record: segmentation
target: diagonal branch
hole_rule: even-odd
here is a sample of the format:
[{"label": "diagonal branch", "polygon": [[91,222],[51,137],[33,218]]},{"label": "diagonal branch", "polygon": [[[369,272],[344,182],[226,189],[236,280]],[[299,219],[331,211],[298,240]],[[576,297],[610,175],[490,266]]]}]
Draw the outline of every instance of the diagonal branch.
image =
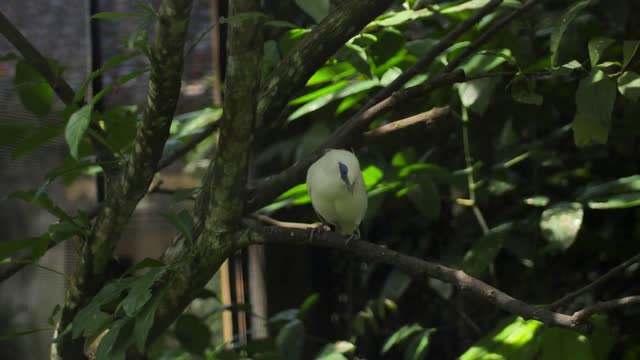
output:
[{"label": "diagonal branch", "polygon": [[60,77],[56,77],[50,66],[48,61],[20,32],[8,19],[0,10],[0,33],[14,46],[27,62],[31,65],[44,77],[63,103],[68,105],[74,102],[75,92],[67,82]]},{"label": "diagonal branch", "polygon": [[426,54],[388,85],[373,96],[362,109],[366,109],[378,103],[391,95],[421,71],[428,67],[436,58],[441,53],[453,45],[456,40],[472,27],[479,22],[501,4],[503,0],[492,0],[484,6],[450,32],[426,53]]},{"label": "diagonal branch", "polygon": [[304,85],[310,76],[328,60],[335,52],[369,23],[373,19],[384,12],[393,1],[389,0],[344,0],[340,5],[297,44],[276,67],[264,82],[260,91],[257,115],[257,129],[274,123],[292,95]]},{"label": "diagonal branch", "polygon": [[640,253],[639,253],[613,268],[592,282],[581,288],[567,294],[550,304],[549,307],[551,310],[555,310],[564,305],[565,305],[577,297],[593,290],[615,277],[619,275],[632,265],[636,263],[640,262]]},{"label": "diagonal branch", "polygon": [[270,201],[291,187],[303,181],[306,172],[309,166],[321,156],[323,150],[329,148],[344,148],[354,146],[360,142],[360,138],[372,121],[377,117],[391,110],[404,101],[427,93],[437,88],[457,82],[465,81],[464,74],[460,69],[452,72],[437,76],[427,83],[411,87],[397,92],[363,112],[360,112],[350,119],[347,124],[334,132],[328,139],[306,158],[296,163],[280,173],[261,180],[254,186],[248,205],[247,211],[255,211],[266,205]]},{"label": "diagonal branch", "polygon": [[[141,198],[146,194],[163,151],[180,92],[183,60],[183,51],[192,3],[192,0],[164,0],[158,10],[154,36],[149,48],[149,56],[151,68],[147,97],[142,121],[139,123],[135,139],[135,145],[129,160],[117,177],[106,177],[107,198],[81,251],[81,258],[72,286],[68,289],[67,302],[61,316],[60,328],[64,329],[70,324],[79,308],[105,284],[105,269],[123,229]],[[82,358],[82,339],[72,339],[71,334],[65,334],[58,345],[59,355],[63,358]]]},{"label": "diagonal branch", "polygon": [[[60,76],[56,76],[51,67],[48,60],[34,47],[6,17],[0,10],[0,32],[16,49],[21,54],[25,61],[35,68],[45,79],[63,103],[68,106],[74,104],[75,92],[67,82]],[[107,174],[114,173],[117,169],[117,163],[110,149],[100,140],[106,137],[103,129],[94,121],[91,122],[91,129],[97,136],[89,136],[98,157],[99,163]]]},{"label": "diagonal branch", "polygon": [[394,133],[402,131],[409,128],[414,125],[421,123],[428,124],[438,119],[439,118],[449,114],[449,108],[448,106],[432,108],[431,110],[389,123],[372,130],[368,131],[363,134],[363,142],[367,144],[376,143],[379,139]]},{"label": "diagonal branch", "polygon": [[219,128],[220,124],[223,120],[219,118],[219,120],[206,126],[201,132],[195,135],[186,143],[182,145],[175,150],[170,154],[160,160],[157,166],[157,171],[164,169],[172,164],[177,160],[183,157],[192,150],[194,149],[202,142],[214,133]]},{"label": "diagonal branch", "polygon": [[[270,176],[258,182],[252,189],[252,195],[249,201],[248,211],[254,211],[264,206],[274,198],[289,188],[302,181],[307,168],[321,155],[323,150],[327,148],[351,147],[357,138],[375,118],[394,108],[397,104],[410,98],[426,94],[439,87],[457,82],[465,81],[464,73],[458,67],[464,62],[502,28],[529,9],[540,0],[529,0],[517,9],[499,19],[487,30],[477,38],[459,55],[448,64],[439,75],[433,76],[423,84],[395,92],[368,108],[364,108],[338,129],[321,145],[309,156],[276,175]],[[447,47],[435,45],[443,50]]]},{"label": "diagonal branch", "polygon": [[295,245],[308,245],[332,248],[344,252],[360,257],[368,261],[385,263],[393,266],[416,278],[434,278],[453,285],[463,292],[468,293],[492,304],[498,308],[513,314],[519,315],[527,319],[535,319],[547,324],[582,331],[588,330],[587,321],[590,315],[632,305],[640,304],[640,295],[596,303],[569,315],[552,311],[544,306],[529,304],[517,299],[486,283],[467,274],[463,271],[408,255],[363,240],[350,240],[347,244],[347,239],[334,232],[325,232],[317,234],[311,239],[309,230],[289,228],[259,226],[254,221],[247,221],[250,229],[238,234],[242,245],[279,243]]},{"label": "diagonal branch", "polygon": [[[240,227],[244,209],[251,140],[255,128],[263,41],[263,18],[249,17],[228,26],[228,55],[224,95],[224,115],[220,123],[220,132],[217,150],[205,176],[202,189],[196,201],[194,218],[197,222],[194,241],[190,243],[182,237],[175,240],[164,254],[163,261],[169,264],[171,270],[163,281],[166,289],[156,314],[150,338],[155,338],[170,325],[206,284],[222,264],[236,249],[235,231]],[[229,17],[261,11],[260,0],[232,0],[229,4]]]}]

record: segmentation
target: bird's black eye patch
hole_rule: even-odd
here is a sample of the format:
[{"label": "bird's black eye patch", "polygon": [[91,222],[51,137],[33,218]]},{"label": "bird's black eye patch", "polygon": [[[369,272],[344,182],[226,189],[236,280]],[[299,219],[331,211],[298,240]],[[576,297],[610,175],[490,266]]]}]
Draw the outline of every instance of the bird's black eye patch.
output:
[{"label": "bird's black eye patch", "polygon": [[348,174],[348,168],[344,163],[340,162],[338,162],[339,166],[340,173],[342,178],[346,178]]}]

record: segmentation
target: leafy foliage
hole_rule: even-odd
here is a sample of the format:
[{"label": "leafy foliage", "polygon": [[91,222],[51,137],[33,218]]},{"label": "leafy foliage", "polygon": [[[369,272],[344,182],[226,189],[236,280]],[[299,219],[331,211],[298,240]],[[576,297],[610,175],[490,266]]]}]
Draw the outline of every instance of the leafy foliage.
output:
[{"label": "leafy foliage", "polygon": [[[521,18],[504,27],[461,65],[467,81],[443,86],[416,97],[375,118],[370,130],[436,107],[448,106],[451,115],[426,126],[417,124],[356,150],[361,160],[370,206],[362,227],[363,239],[424,259],[433,259],[489,282],[517,297],[543,303],[603,272],[638,248],[637,209],[640,204],[640,170],[638,166],[640,75],[639,43],[629,2],[584,0],[540,3]],[[593,318],[595,331],[589,336],[543,326],[540,322],[512,317],[501,321],[492,308],[459,296],[458,291],[430,279],[429,287],[399,270],[323,253],[302,260],[317,267],[308,281],[317,293],[300,302],[297,298],[267,320],[271,337],[233,343],[230,349],[214,343],[209,318],[185,312],[174,325],[175,356],[203,356],[214,359],[339,359],[387,357],[408,359],[445,358],[454,349],[461,359],[553,359],[571,357],[599,359],[637,352],[636,315],[625,314],[628,320]],[[437,2],[403,1],[372,21],[325,62],[289,100],[281,120],[285,125],[261,139],[252,160],[252,174],[269,175],[303,158],[355,114],[379,89],[390,84],[433,48],[447,33],[488,2],[474,0]],[[40,237],[0,242],[0,261],[12,257],[20,250],[31,249],[36,259],[54,242],[88,234],[89,220],[81,212],[73,216],[54,204],[43,189],[58,177],[69,183],[79,175],[101,172],[86,137],[107,145],[123,161],[130,157],[141,112],[134,105],[95,112],[94,105],[118,87],[147,72],[146,67],[124,74],[89,99],[86,95],[91,82],[111,69],[148,52],[146,23],[156,15],[152,7],[144,4],[142,13],[104,12],[92,19],[121,21],[140,20],[144,23],[125,40],[128,50],[112,58],[85,79],[76,94],[75,103],[55,114],[56,120],[31,124],[11,123],[0,125],[0,146],[12,146],[15,159],[64,134],[71,156],[49,172],[41,189],[11,195],[41,207],[59,219]],[[71,331],[74,338],[101,339],[97,353],[98,359],[122,359],[130,345],[145,353],[154,317],[165,291],[161,280],[168,268],[162,263],[147,258],[101,289],[75,317]],[[248,18],[269,18],[261,75],[265,78],[299,41],[330,14],[336,1],[293,0],[283,19],[255,12],[220,19],[220,24],[238,24]],[[39,117],[52,113],[53,90],[32,66],[10,53],[1,61],[17,61],[14,85],[23,105]],[[464,52],[499,16],[522,5],[522,1],[504,1],[497,11],[474,26],[408,82],[403,89],[425,83]],[[164,154],[170,154],[222,118],[221,108],[205,108],[174,117]],[[298,184],[280,195],[260,212],[301,222],[314,221],[305,184]],[[200,194],[200,186],[176,191],[171,199],[179,205],[162,214],[191,245],[195,243],[194,218],[182,205]],[[217,144],[217,135],[208,138],[186,156],[185,172],[201,174]],[[211,313],[236,310],[253,317],[248,304],[232,304],[216,307]],[[620,285],[595,291],[594,297],[613,298],[623,292]],[[326,339],[316,340],[318,316],[332,329]],[[482,335],[469,349],[470,337],[460,323]],[[91,123],[105,131],[105,139],[92,131]],[[51,62],[51,67],[58,76],[63,70]],[[285,263],[287,273],[296,264]]]}]

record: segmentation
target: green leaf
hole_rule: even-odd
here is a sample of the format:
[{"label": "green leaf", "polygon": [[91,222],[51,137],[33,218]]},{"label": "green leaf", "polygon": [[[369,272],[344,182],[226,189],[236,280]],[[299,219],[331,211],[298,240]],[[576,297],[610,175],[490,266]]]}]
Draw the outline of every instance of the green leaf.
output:
[{"label": "green leaf", "polygon": [[568,27],[571,23],[582,10],[594,3],[594,0],[583,0],[575,3],[568,9],[554,28],[554,30],[551,36],[551,65],[554,67],[558,66],[559,55],[561,50],[563,37]]},{"label": "green leaf", "polygon": [[53,97],[53,90],[46,80],[35,68],[24,61],[19,61],[16,65],[14,83],[20,100],[27,109],[36,115],[41,117],[47,114],[51,110]]},{"label": "green leaf", "polygon": [[328,344],[324,346],[322,350],[315,358],[315,360],[348,360],[344,355],[355,351],[355,346],[353,343],[345,341],[336,341],[338,342]]},{"label": "green leaf", "polygon": [[638,193],[620,194],[612,195],[601,199],[590,201],[588,202],[588,206],[593,209],[605,210],[612,209],[620,209],[633,207],[640,206],[640,192],[636,192]]},{"label": "green leaf", "polygon": [[381,351],[382,355],[386,354],[391,348],[401,343],[408,338],[418,332],[423,330],[422,326],[415,324],[410,325],[406,325],[402,327],[392,334],[386,341]]},{"label": "green leaf", "polygon": [[119,298],[124,290],[126,290],[135,279],[136,278],[124,278],[112,281],[106,285],[92,298],[90,302],[77,313],[72,322],[72,335],[74,339],[83,334],[87,337],[87,330],[92,328],[96,316],[102,306]]},{"label": "green leaf", "polygon": [[270,324],[271,323],[275,323],[284,321],[286,322],[290,322],[298,318],[299,309],[294,308],[292,309],[288,309],[281,311],[277,313],[269,319]]},{"label": "green leaf", "polygon": [[581,63],[576,60],[572,60],[558,67],[552,67],[552,73],[559,75],[566,75],[564,76],[571,74],[574,70],[579,69],[583,69],[583,67]]},{"label": "green leaf", "polygon": [[205,325],[201,319],[194,315],[190,314],[182,314],[176,322],[175,328],[176,336],[183,346],[190,352],[196,354],[202,354],[210,344],[212,339],[212,335],[209,327]]},{"label": "green leaf", "polygon": [[14,144],[18,142],[34,128],[34,125],[27,123],[24,121],[20,122],[6,121],[3,120],[0,124],[0,148],[9,145]]},{"label": "green leaf", "polygon": [[65,129],[65,138],[70,150],[70,153],[73,158],[78,159],[78,155],[80,143],[85,133],[89,126],[91,119],[91,115],[93,108],[92,104],[87,104],[72,114]]},{"label": "green leaf", "polygon": [[172,211],[164,212],[162,215],[189,241],[190,244],[194,242],[192,230],[193,226],[193,219],[189,211],[185,209],[176,214],[176,213]]},{"label": "green leaf", "polygon": [[135,318],[134,335],[136,346],[140,353],[144,353],[145,346],[149,331],[153,323],[156,311],[163,297],[164,289],[162,289],[153,295],[153,296],[144,306]]},{"label": "green leaf", "polygon": [[576,94],[576,113],[573,124],[574,135],[574,139],[577,146],[584,146],[595,143],[603,144],[607,141],[609,130],[611,126],[611,116],[616,96],[616,83],[600,70],[594,69],[589,75],[580,81]]},{"label": "green leaf", "polygon": [[93,19],[114,20],[120,20],[118,19],[129,18],[140,17],[143,15],[141,14],[134,13],[120,12],[99,12],[90,17]]},{"label": "green leaf", "polygon": [[404,360],[422,360],[426,358],[430,337],[430,336],[436,329],[424,329],[421,333],[417,334],[413,337],[411,341],[408,345],[404,353]]},{"label": "green leaf", "polygon": [[514,227],[513,223],[509,222],[497,226],[491,229],[478,241],[471,248],[465,255],[462,264],[462,269],[469,274],[477,277],[482,276],[491,264],[493,264],[495,258],[502,248],[504,241],[508,239]]},{"label": "green leaf", "polygon": [[149,270],[143,275],[135,280],[131,285],[131,289],[121,304],[125,313],[130,317],[134,317],[152,297],[151,288],[155,282],[161,278],[167,268],[163,267],[154,267]]},{"label": "green leaf", "polygon": [[319,294],[318,293],[314,293],[306,298],[302,304],[300,306],[299,310],[297,314],[297,317],[302,320],[305,316],[317,302],[319,298]]},{"label": "green leaf", "polygon": [[307,14],[317,23],[321,22],[329,13],[330,5],[330,0],[295,0],[296,5],[299,7]]},{"label": "green leaf", "polygon": [[541,353],[540,360],[570,359],[569,358],[585,360],[594,360],[593,354],[591,348],[590,342],[586,336],[574,331],[560,328],[551,328],[545,328],[542,336]]},{"label": "green leaf", "polygon": [[458,91],[463,106],[470,109],[474,112],[481,115],[486,111],[490,102],[498,80],[495,78],[482,78],[459,84]]},{"label": "green leaf", "polygon": [[401,271],[396,269],[392,269],[385,279],[383,286],[380,291],[380,298],[386,298],[395,301],[401,297],[408,288],[412,281],[412,277]]},{"label": "green leaf", "polygon": [[10,257],[15,253],[20,250],[32,247],[36,245],[40,237],[34,237],[29,239],[17,240],[4,240],[0,241],[0,262]]},{"label": "green leaf", "polygon": [[290,115],[287,120],[292,121],[298,119],[303,116],[325,106],[335,100],[343,98],[369,89],[379,85],[378,80],[366,80],[364,81],[353,81],[341,89],[319,97],[307,103],[300,107]]},{"label": "green leaf", "polygon": [[133,274],[139,270],[146,268],[151,268],[160,267],[165,265],[164,263],[158,260],[151,258],[148,257],[127,269],[124,275],[126,275]]},{"label": "green leaf", "polygon": [[640,98],[640,74],[630,71],[625,71],[617,80],[618,88],[619,92],[624,96],[635,102]]},{"label": "green leaf", "polygon": [[634,175],[626,177],[620,178],[597,185],[588,185],[580,194],[578,198],[581,201],[592,200],[611,195],[634,192],[640,192],[640,175]]},{"label": "green leaf", "polygon": [[306,86],[312,86],[331,81],[332,82],[341,79],[354,73],[355,69],[349,63],[345,62],[340,62],[331,66],[326,65],[317,70],[306,83]]},{"label": "green leaf", "polygon": [[105,312],[97,311],[91,314],[91,318],[83,332],[85,337],[88,339],[93,339],[97,337],[106,329],[113,323],[113,315]]},{"label": "green leaf", "polygon": [[12,154],[13,159],[17,159],[27,154],[61,134],[64,130],[65,124],[64,122],[58,122],[51,124],[45,124],[36,127],[29,131],[24,138],[19,141]]},{"label": "green leaf", "polygon": [[341,81],[337,82],[321,88],[294,99],[289,102],[289,105],[296,105],[306,103],[326,95],[331,94],[343,88],[349,83],[346,79]]},{"label": "green leaf", "polygon": [[74,98],[74,103],[79,103],[85,96],[86,91],[88,87],[92,82],[96,78],[101,75],[106,71],[119,65],[124,62],[137,56],[141,55],[141,51],[136,51],[128,53],[120,54],[113,57],[106,61],[102,67],[96,70],[89,75],[83,82],[76,94]]},{"label": "green leaf", "polygon": [[380,168],[373,165],[369,165],[362,171],[363,181],[364,179],[365,186],[368,190],[370,189],[381,181],[384,175],[383,171]]},{"label": "green leaf", "polygon": [[511,94],[514,100],[521,103],[539,106],[543,104],[543,97],[532,90],[523,82],[516,82],[511,88]]},{"label": "green leaf", "polygon": [[285,325],[279,332],[276,338],[276,343],[279,353],[283,359],[294,360],[301,359],[304,343],[305,331],[304,326],[301,320],[295,319]]},{"label": "green leaf", "polygon": [[582,224],[584,213],[581,203],[573,203],[561,202],[550,207],[543,211],[540,222],[540,227],[543,236],[550,244],[550,248],[555,250],[558,249],[563,251],[570,247],[574,242]]},{"label": "green leaf", "polygon": [[101,340],[96,353],[96,360],[125,360],[125,357],[128,346],[132,341],[131,335],[133,331],[133,319],[125,317],[116,321],[105,336]]},{"label": "green leaf", "polygon": [[608,133],[611,125],[603,124],[596,118],[589,114],[577,113],[574,118],[572,125],[574,136],[574,141],[577,146],[581,147],[594,144],[606,144],[608,140]]},{"label": "green leaf", "polygon": [[372,77],[372,71],[371,66],[368,61],[368,56],[366,50],[362,47],[356,44],[352,43],[346,43],[335,55],[338,60],[347,62],[360,73],[368,77]]},{"label": "green leaf", "polygon": [[614,40],[610,38],[599,37],[593,39],[589,41],[588,46],[589,55],[591,64],[592,67],[597,65],[601,57],[604,52],[611,44],[615,42]]},{"label": "green leaf", "polygon": [[[36,242],[33,247],[31,256],[34,261],[38,259],[44,255],[47,252],[49,244],[52,239],[49,233],[46,233],[38,237]],[[67,238],[65,238],[61,240],[65,240]]]},{"label": "green leaf", "polygon": [[463,354],[459,358],[459,360],[509,360],[513,359],[524,360],[532,360],[537,359],[540,344],[536,337],[537,333],[543,324],[535,320],[525,320],[520,317],[509,317],[498,324],[495,330],[486,335],[472,346]]},{"label": "green leaf", "polygon": [[506,61],[515,62],[511,54],[511,50],[507,49],[500,49],[499,51],[479,53],[471,57],[462,67],[462,68],[467,76],[476,76],[488,73],[493,70]]},{"label": "green leaf", "polygon": [[27,190],[29,191],[17,191],[9,195],[9,198],[18,199],[28,202],[43,209],[44,209],[62,221],[66,221],[70,223],[75,223],[75,221],[63,210],[59,207],[53,204],[53,202],[45,192],[41,191]]},{"label": "green leaf", "polygon": [[276,28],[287,28],[291,29],[299,27],[298,26],[290,22],[281,20],[273,20],[265,22],[265,26],[270,26]]},{"label": "green leaf", "polygon": [[624,41],[623,46],[623,64],[622,62],[623,69],[626,69],[629,64],[635,55],[637,51],[640,46],[640,41],[636,40],[634,41]]},{"label": "green leaf", "polygon": [[429,223],[437,219],[440,215],[441,207],[439,191],[433,180],[428,176],[423,174],[418,177],[417,184],[410,187],[407,193],[407,196],[416,207],[422,216],[425,222]]}]

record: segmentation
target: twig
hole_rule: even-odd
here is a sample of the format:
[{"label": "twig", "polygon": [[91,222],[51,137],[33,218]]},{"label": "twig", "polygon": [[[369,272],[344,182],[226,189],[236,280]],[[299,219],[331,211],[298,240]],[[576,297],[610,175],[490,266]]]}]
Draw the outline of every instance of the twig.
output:
[{"label": "twig", "polygon": [[19,265],[32,265],[41,269],[49,271],[62,276],[64,277],[66,281],[71,281],[70,276],[64,273],[47,266],[43,265],[31,260],[15,259],[16,260],[11,259],[13,260],[7,260],[0,263],[1,264],[8,263],[6,264]]},{"label": "twig", "polygon": [[550,310],[554,310],[566,304],[577,297],[593,290],[617,276],[632,265],[640,261],[640,253],[639,253],[613,268],[592,282],[583,287],[582,287],[563,296],[547,306]]},{"label": "twig", "polygon": [[160,160],[157,167],[157,171],[164,169],[170,165],[177,160],[184,156],[212,134],[217,130],[222,119],[219,120],[206,126],[201,132],[195,135],[186,143],[182,145],[170,154]]},{"label": "twig", "polygon": [[515,10],[499,19],[488,29],[484,31],[475,39],[456,57],[446,65],[442,71],[444,73],[452,71],[465,62],[468,58],[468,57],[474,53],[482,46],[493,36],[504,27],[527,10],[536,3],[543,0],[528,0],[528,1]]},{"label": "twig", "polygon": [[343,0],[338,7],[289,51],[284,59],[280,62],[263,82],[260,92],[257,113],[257,129],[275,124],[279,114],[286,105],[293,94],[299,89],[304,86],[310,76],[328,60],[341,47],[361,30],[373,19],[384,12],[393,1],[389,0]]},{"label": "twig", "polygon": [[[56,76],[52,70],[47,59],[28,41],[12,23],[8,20],[4,14],[0,11],[0,32],[18,51],[23,56],[24,60],[35,68],[45,79],[64,104],[68,105],[72,105],[76,94],[69,84],[60,76]],[[95,136],[91,136],[90,139],[98,157],[99,163],[103,168],[106,173],[114,173],[118,170],[117,162],[110,149],[95,138]],[[90,127],[98,136],[98,138],[105,138],[105,132],[95,121],[91,121]]]},{"label": "twig", "polygon": [[465,77],[463,71],[456,68],[485,43],[497,32],[540,0],[530,0],[520,7],[497,21],[477,38],[459,55],[450,62],[439,75],[434,76],[423,84],[415,86],[396,92],[368,108],[359,112],[342,126],[335,131],[329,138],[310,155],[306,158],[278,174],[261,180],[254,186],[247,210],[251,212],[259,209],[281,193],[302,180],[307,169],[322,153],[324,149],[333,147],[338,148],[351,146],[354,141],[375,118],[390,110],[400,102],[419,95],[423,95],[443,85],[464,81]]},{"label": "twig", "polygon": [[465,108],[463,108],[463,120],[462,129],[463,147],[465,163],[467,175],[467,182],[470,202],[472,206],[472,210],[481,229],[484,235],[488,234],[489,229],[485,219],[477,203],[475,189],[476,186],[470,146],[468,124],[468,114]]},{"label": "twig", "polygon": [[73,103],[75,92],[67,82],[60,77],[56,77],[51,68],[47,59],[28,41],[12,23],[8,20],[4,14],[0,11],[0,32],[18,51],[28,63],[38,70],[38,71],[47,81],[61,100],[67,105]]},{"label": "twig", "polygon": [[265,215],[259,215],[257,214],[252,216],[257,220],[261,222],[275,226],[284,228],[307,229],[312,229],[317,227],[320,223],[312,223],[314,224],[304,223],[290,222],[280,221]]},{"label": "twig", "polygon": [[372,143],[378,141],[380,138],[396,132],[401,131],[413,125],[421,123],[428,124],[435,120],[448,114],[449,114],[449,109],[448,105],[443,107],[437,107],[422,113],[386,124],[375,129],[368,131],[363,135],[364,143]]},{"label": "twig", "polygon": [[607,311],[640,303],[640,295],[596,303],[569,315],[551,311],[547,307],[525,303],[480,280],[468,275],[464,271],[452,268],[401,253],[370,242],[359,240],[351,240],[347,243],[347,239],[334,232],[318,233],[310,243],[308,230],[282,228],[278,227],[263,227],[251,222],[247,222],[251,229],[238,234],[242,247],[254,244],[282,243],[297,245],[311,245],[332,248],[358,256],[370,261],[389,264],[417,278],[431,277],[451,284],[463,292],[467,292],[484,300],[507,312],[521,316],[527,319],[535,319],[547,324],[582,331],[589,330],[585,323],[591,314]]},{"label": "twig", "polygon": [[363,132],[374,119],[384,113],[389,111],[402,102],[414,97],[427,93],[439,87],[465,80],[463,70],[457,70],[450,73],[439,75],[427,83],[411,87],[397,92],[363,112],[359,112],[344,125],[337,130],[309,156],[276,175],[268,177],[257,182],[252,190],[252,195],[247,206],[247,211],[252,212],[259,209],[287,189],[302,181],[308,167],[321,156],[324,149],[331,148],[343,148],[350,147],[360,142]]},{"label": "twig", "polygon": [[634,295],[617,299],[600,302],[594,304],[586,307],[580,310],[575,312],[572,316],[574,319],[574,321],[580,323],[587,319],[592,315],[596,313],[601,313],[628,306],[633,305],[640,304],[640,295]]},{"label": "twig", "polygon": [[455,41],[463,34],[480,21],[502,3],[502,0],[492,0],[451,31],[434,46],[421,58],[414,64],[405,71],[387,86],[382,89],[371,98],[363,108],[366,109],[386,98],[399,89],[406,83],[422,70],[432,63],[440,53],[452,46]]}]

